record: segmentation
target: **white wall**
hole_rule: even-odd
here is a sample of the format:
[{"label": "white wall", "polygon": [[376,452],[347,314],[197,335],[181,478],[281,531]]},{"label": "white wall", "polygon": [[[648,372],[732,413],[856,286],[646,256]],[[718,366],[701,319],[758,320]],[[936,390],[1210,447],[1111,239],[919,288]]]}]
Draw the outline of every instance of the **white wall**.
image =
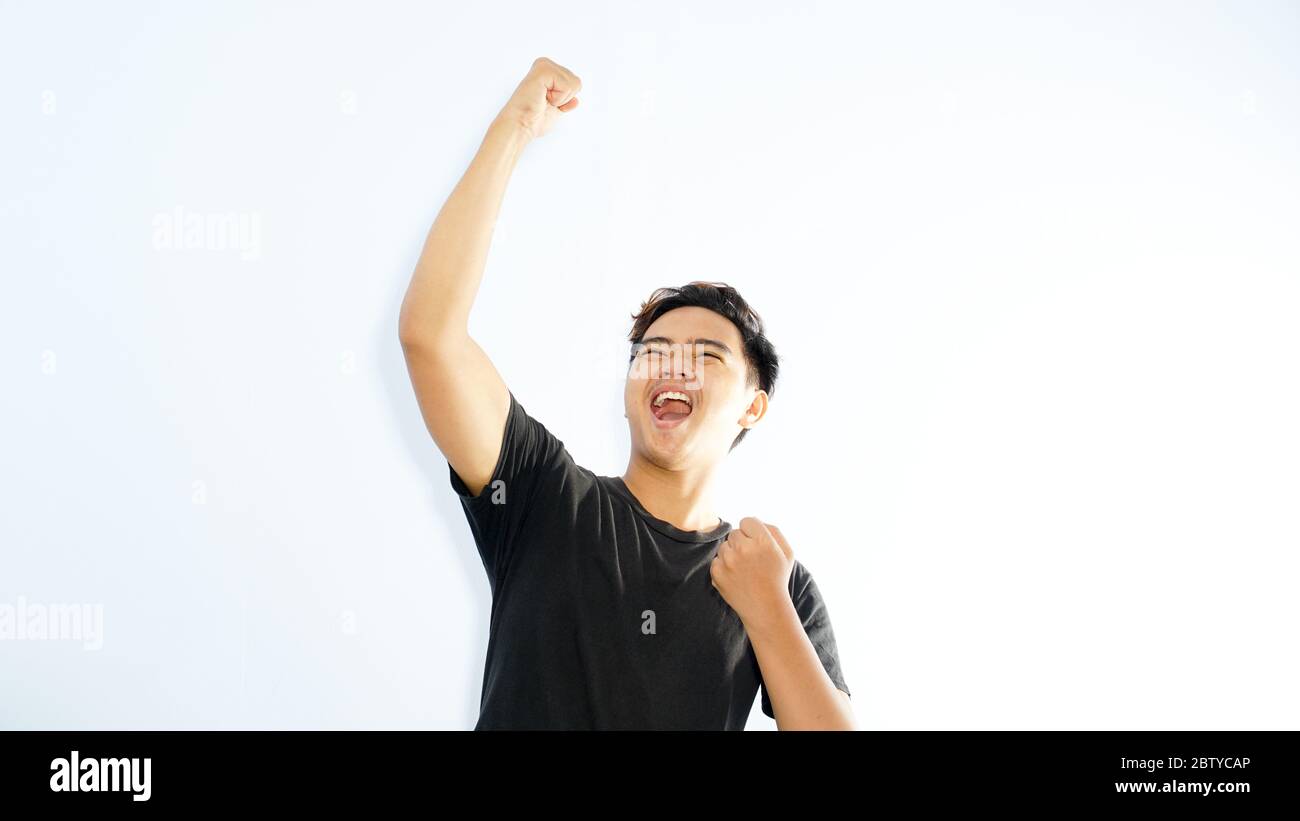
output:
[{"label": "white wall", "polygon": [[[525,154],[507,196],[471,329],[519,397],[594,471],[621,474],[629,445],[620,392],[629,315],[654,287],[704,278],[734,283],[767,319],[785,369],[768,419],[732,454],[724,515],[777,521],[827,596],[860,722],[867,728],[1300,729],[1297,597],[1300,303],[1297,8],[1293,3],[526,3],[248,4],[4,4],[0,30],[3,443],[0,604],[99,606],[103,640],[0,640],[0,726],[8,728],[469,728],[476,720],[490,593],[442,459],[421,425],[396,338],[397,307],[427,229],[496,112],[536,56],[548,55],[583,77],[580,108]],[[156,247],[176,208],[202,216],[235,213],[250,229],[246,251]],[[755,701],[753,728],[772,728]]]}]

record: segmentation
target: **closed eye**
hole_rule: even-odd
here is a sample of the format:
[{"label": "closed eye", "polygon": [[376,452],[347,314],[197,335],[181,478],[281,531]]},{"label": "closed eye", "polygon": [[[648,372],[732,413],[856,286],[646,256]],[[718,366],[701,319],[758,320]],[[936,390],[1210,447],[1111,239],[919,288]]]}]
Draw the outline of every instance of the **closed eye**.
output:
[{"label": "closed eye", "polygon": [[[641,348],[633,353],[629,358],[629,361],[650,354],[654,354],[661,357],[671,356],[673,352],[651,348]],[[701,355],[711,357],[721,362],[725,362],[724,358],[718,354],[711,351],[705,351]]]}]

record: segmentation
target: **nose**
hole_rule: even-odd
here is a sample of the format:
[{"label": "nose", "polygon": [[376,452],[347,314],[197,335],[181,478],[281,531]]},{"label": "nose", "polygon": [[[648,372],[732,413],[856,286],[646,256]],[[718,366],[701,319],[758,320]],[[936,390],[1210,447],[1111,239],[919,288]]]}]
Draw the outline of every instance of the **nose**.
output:
[{"label": "nose", "polygon": [[692,387],[697,387],[702,373],[695,362],[677,347],[670,351],[656,350],[645,352],[642,357],[634,357],[630,365],[630,372],[634,377],[662,381],[667,380],[683,382]]},{"label": "nose", "polygon": [[691,361],[677,356],[672,363],[663,368],[659,376],[661,380],[680,382],[687,390],[699,390],[702,386],[702,371],[695,367]]},{"label": "nose", "polygon": [[690,370],[686,364],[684,357],[678,356],[673,356],[667,366],[663,371],[669,378],[675,379],[680,377],[684,378],[689,375]]}]

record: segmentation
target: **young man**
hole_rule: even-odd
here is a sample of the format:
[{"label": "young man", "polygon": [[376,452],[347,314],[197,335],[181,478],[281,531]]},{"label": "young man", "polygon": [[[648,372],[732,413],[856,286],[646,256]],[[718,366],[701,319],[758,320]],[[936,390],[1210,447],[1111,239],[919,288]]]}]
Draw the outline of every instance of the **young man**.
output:
[{"label": "young man", "polygon": [[714,478],[725,456],[765,414],[779,364],[758,316],[733,289],[715,282],[657,291],[635,317],[624,403],[633,444],[623,477],[600,476],[575,464],[563,443],[523,408],[467,328],[505,186],[524,147],[578,105],[579,77],[546,58],[539,58],[490,126],[476,156],[435,220],[401,307],[400,338],[425,424],[448,462],[450,483],[459,496],[490,581],[493,601],[478,729],[744,729],[756,692],[780,729],[854,729],[854,719],[828,613],[817,587],[777,526],[746,516],[735,529],[715,513]]}]

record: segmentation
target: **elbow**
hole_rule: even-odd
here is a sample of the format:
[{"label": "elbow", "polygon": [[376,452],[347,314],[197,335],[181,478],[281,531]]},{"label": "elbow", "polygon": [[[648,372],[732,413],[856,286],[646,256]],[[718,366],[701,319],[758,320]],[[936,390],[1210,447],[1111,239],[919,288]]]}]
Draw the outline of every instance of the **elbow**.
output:
[{"label": "elbow", "polygon": [[413,308],[409,295],[403,300],[400,306],[398,318],[398,334],[399,340],[404,348],[416,342],[422,331],[422,323],[417,312]]},{"label": "elbow", "polygon": [[413,284],[407,290],[401,302],[398,315],[398,337],[404,348],[421,348],[468,336],[468,311],[462,311],[458,302],[438,292],[438,288]]},{"label": "elbow", "polygon": [[403,349],[409,349],[427,344],[430,339],[438,335],[439,324],[431,321],[427,316],[411,309],[408,303],[404,302],[399,312],[398,327],[398,337]]},{"label": "elbow", "polygon": [[398,339],[404,351],[436,349],[446,347],[452,340],[467,338],[467,330],[458,324],[414,313],[403,308],[398,320]]},{"label": "elbow", "polygon": [[426,333],[419,323],[403,310],[398,320],[398,338],[403,349],[409,349],[419,344],[422,336]]}]

